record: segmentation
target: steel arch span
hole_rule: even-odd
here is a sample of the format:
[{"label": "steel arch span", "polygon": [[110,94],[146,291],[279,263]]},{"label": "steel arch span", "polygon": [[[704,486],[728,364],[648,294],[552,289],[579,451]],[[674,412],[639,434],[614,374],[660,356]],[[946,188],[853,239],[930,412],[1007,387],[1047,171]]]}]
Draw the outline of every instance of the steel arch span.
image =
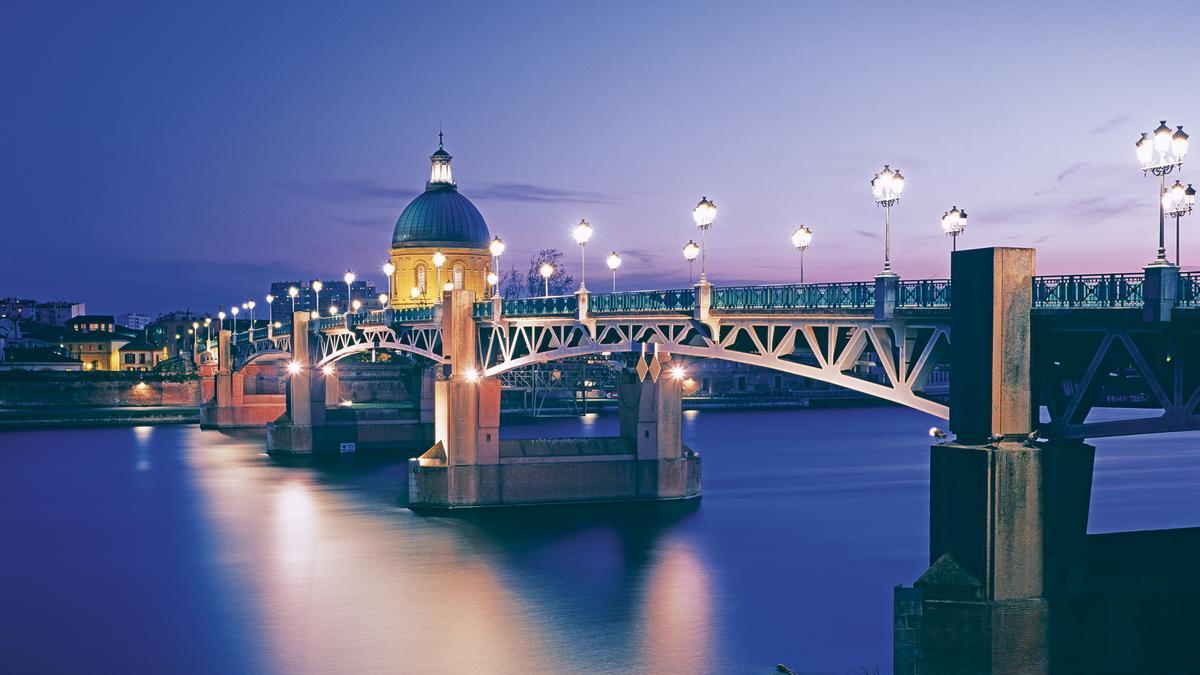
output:
[{"label": "steel arch span", "polygon": [[321,333],[313,355],[316,367],[322,367],[352,355],[380,349],[424,357],[436,363],[448,362],[442,353],[441,327],[437,325],[417,326],[396,329],[382,325],[363,326],[356,330],[344,330]]},{"label": "steel arch span", "polygon": [[[582,323],[570,320],[514,321],[480,325],[477,345],[479,363],[483,364],[484,376],[495,376],[516,368],[582,355],[641,350],[644,345],[655,345],[662,352],[702,358],[719,359],[762,367],[825,382],[948,419],[949,407],[920,395],[936,367],[948,353],[951,335],[947,321],[921,321],[900,319],[885,321],[847,317],[803,318],[768,317],[725,320],[712,325],[681,317],[668,319],[625,319]],[[861,378],[851,373],[867,354],[883,368],[885,384]]]}]

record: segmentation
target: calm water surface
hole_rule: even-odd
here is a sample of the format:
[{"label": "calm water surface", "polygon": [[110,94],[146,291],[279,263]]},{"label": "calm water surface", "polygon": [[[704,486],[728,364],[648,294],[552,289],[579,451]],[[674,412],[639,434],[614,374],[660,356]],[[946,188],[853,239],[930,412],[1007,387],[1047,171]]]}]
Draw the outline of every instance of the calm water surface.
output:
[{"label": "calm water surface", "polygon": [[[913,581],[927,566],[928,417],[905,409],[868,408],[848,410],[685,413],[685,440],[704,456],[704,497],[699,503],[520,509],[452,517],[419,516],[404,508],[406,466],[400,461],[284,465],[265,456],[261,436],[233,437],[188,427],[0,432],[0,661],[5,672],[312,673],[343,672],[770,672],[777,661],[804,672],[841,673],[891,669],[891,587]],[[1096,532],[1200,525],[1200,450],[1195,433],[1100,441],[1090,527]],[[505,424],[505,437],[616,434],[615,417],[592,417]]]}]

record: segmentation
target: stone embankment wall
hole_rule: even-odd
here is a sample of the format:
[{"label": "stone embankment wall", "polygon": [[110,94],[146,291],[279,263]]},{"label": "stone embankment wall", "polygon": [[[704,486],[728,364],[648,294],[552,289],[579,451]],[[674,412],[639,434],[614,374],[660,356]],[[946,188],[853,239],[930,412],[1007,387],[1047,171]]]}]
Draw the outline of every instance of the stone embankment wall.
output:
[{"label": "stone embankment wall", "polygon": [[339,398],[358,403],[395,403],[412,401],[420,395],[420,370],[410,365],[399,364],[339,362],[336,366],[339,384]]},{"label": "stone embankment wall", "polygon": [[125,406],[197,406],[202,404],[200,379],[196,376],[152,373],[74,372],[15,372],[0,373],[0,407]]}]

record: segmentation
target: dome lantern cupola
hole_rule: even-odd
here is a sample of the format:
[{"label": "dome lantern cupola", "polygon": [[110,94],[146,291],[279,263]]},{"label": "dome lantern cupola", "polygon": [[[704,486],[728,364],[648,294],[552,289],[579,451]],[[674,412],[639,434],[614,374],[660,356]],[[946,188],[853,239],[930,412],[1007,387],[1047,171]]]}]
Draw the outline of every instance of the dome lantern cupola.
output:
[{"label": "dome lantern cupola", "polygon": [[445,186],[455,186],[452,176],[451,167],[452,156],[444,149],[443,140],[443,133],[439,131],[439,148],[430,156],[431,164],[431,176],[426,189],[438,189]]}]

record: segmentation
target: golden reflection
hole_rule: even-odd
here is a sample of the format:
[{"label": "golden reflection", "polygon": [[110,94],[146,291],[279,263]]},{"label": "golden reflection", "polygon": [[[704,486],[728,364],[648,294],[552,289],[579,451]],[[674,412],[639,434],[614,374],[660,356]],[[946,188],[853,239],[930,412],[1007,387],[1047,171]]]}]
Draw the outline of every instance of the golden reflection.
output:
[{"label": "golden reflection", "polygon": [[149,471],[152,467],[151,458],[149,448],[149,442],[153,432],[153,426],[134,426],[133,430],[136,446],[134,467],[136,471]]},{"label": "golden reflection", "polygon": [[645,672],[668,672],[691,673],[708,671],[713,661],[711,650],[714,644],[711,599],[711,581],[707,571],[688,543],[676,540],[665,543],[652,570],[648,572],[641,618],[641,663]]}]

